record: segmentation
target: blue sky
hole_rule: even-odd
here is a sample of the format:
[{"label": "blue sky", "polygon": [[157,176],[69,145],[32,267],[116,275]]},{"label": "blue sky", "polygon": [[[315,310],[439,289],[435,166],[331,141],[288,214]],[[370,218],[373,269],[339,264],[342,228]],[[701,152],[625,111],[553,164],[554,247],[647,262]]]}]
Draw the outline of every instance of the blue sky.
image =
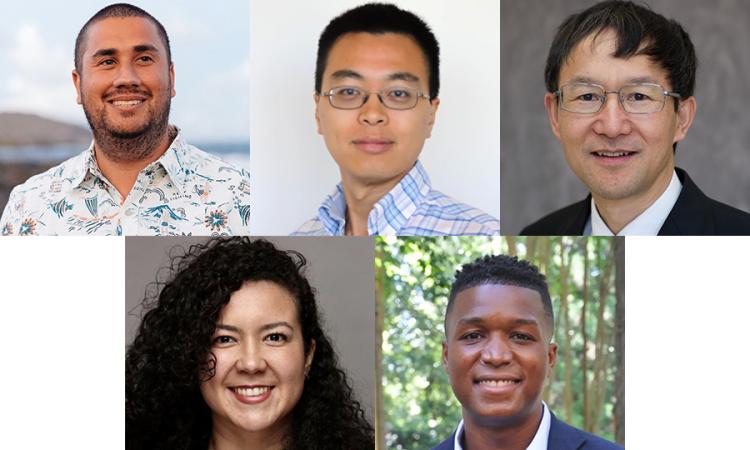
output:
[{"label": "blue sky", "polygon": [[[135,0],[129,2],[146,10],[163,23],[170,37],[176,78],[175,85],[177,96],[173,99],[170,122],[181,127],[190,141],[247,141],[249,125],[249,2],[245,0],[221,1],[219,7],[197,0],[158,1]],[[75,90],[71,81],[74,41],[81,26],[99,9],[113,2],[88,0],[72,0],[65,2],[46,0],[9,1],[0,15],[0,111],[30,112],[56,119],[87,126],[82,109],[75,101]]]}]

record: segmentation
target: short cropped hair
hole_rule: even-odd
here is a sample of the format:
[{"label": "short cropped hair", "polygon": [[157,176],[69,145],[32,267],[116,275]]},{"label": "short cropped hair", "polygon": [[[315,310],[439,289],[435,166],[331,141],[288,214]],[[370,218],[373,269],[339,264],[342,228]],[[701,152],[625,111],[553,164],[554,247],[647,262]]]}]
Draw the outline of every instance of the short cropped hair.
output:
[{"label": "short cropped hair", "polygon": [[161,39],[166,49],[167,60],[170,66],[172,64],[170,42],[166,30],[160,22],[146,11],[133,5],[125,3],[118,3],[107,6],[99,11],[86,22],[79,32],[76,39],[74,57],[75,68],[79,75],[81,75],[81,66],[87,35],[88,28],[95,23],[103,19],[112,18],[141,17],[149,20],[154,24]]},{"label": "short cropped hair", "polygon": [[[595,37],[604,31],[613,30],[617,36],[617,46],[613,56],[617,58],[627,58],[639,55],[646,55],[667,72],[672,91],[678,93],[683,100],[693,95],[697,68],[697,59],[693,45],[688,34],[677,21],[668,19],[645,6],[638,5],[630,1],[609,0],[598,3],[579,13],[571,15],[560,26],[550,48],[545,70],[545,84],[549,93],[559,90],[559,78],[561,67],[576,45],[593,33]],[[678,102],[674,102],[677,110]]]},{"label": "short cropped hair", "polygon": [[345,12],[332,20],[326,27],[319,38],[315,77],[315,92],[321,94],[322,79],[327,63],[327,59],[331,49],[336,41],[344,34],[362,32],[374,34],[395,33],[412,37],[421,49],[427,64],[429,93],[430,99],[437,98],[439,91],[439,45],[435,36],[428,25],[420,18],[411,12],[403,10],[392,4],[376,3],[368,3]]},{"label": "short cropped hair", "polygon": [[447,319],[453,307],[456,296],[463,291],[480,285],[504,285],[521,287],[531,289],[539,293],[545,314],[551,326],[549,334],[554,335],[554,314],[548,287],[545,276],[539,272],[537,267],[525,260],[519,260],[516,256],[500,255],[491,256],[487,255],[463,266],[455,273],[455,280],[451,288],[445,315],[444,326],[447,335]]}]

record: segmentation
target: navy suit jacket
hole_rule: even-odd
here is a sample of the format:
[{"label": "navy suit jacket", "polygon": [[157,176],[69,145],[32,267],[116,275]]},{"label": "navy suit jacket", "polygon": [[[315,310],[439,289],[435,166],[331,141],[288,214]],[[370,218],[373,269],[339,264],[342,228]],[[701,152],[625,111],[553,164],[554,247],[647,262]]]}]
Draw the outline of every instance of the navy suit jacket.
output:
[{"label": "navy suit jacket", "polygon": [[[675,168],[676,172],[683,186],[678,199],[657,235],[750,235],[750,214],[714,200],[705,195],[683,169]],[[556,211],[529,225],[521,231],[521,235],[582,235],[591,212],[591,194],[585,200]]]},{"label": "navy suit jacket", "polygon": [[[551,414],[551,420],[548,441],[548,450],[623,450],[622,446],[605,440],[601,438],[573,427],[556,418],[555,414]],[[454,433],[451,437],[432,449],[433,450],[454,450]]]}]

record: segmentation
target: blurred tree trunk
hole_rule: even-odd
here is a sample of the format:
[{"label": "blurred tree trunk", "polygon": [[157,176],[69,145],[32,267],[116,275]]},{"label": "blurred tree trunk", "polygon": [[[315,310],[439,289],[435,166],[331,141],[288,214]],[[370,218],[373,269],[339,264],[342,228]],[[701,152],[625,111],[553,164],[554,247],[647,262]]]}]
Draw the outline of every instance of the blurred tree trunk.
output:
[{"label": "blurred tree trunk", "polygon": [[[614,250],[611,246],[609,241],[605,242],[609,248],[603,251],[600,247],[605,243],[601,240],[597,240],[597,254],[598,266],[601,270],[604,265],[599,281],[598,300],[598,308],[595,343],[595,363],[593,386],[592,415],[590,422],[592,426],[591,431],[596,434],[600,431],[599,426],[606,383],[607,359],[607,351],[608,343],[606,325],[604,315],[606,308],[612,274],[614,255]],[[604,253],[604,261],[601,260],[602,253]]]},{"label": "blurred tree trunk", "polygon": [[568,333],[570,329],[570,323],[568,301],[568,284],[570,269],[570,251],[567,251],[567,245],[565,238],[561,238],[560,245],[560,282],[561,318],[563,333],[559,343],[565,343],[563,351],[564,367],[564,384],[563,399],[565,419],[569,424],[573,420],[572,359],[572,345]]},{"label": "blurred tree trunk", "polygon": [[536,261],[537,247],[539,238],[536,236],[531,236],[526,238],[526,250],[527,250],[525,258],[528,261],[537,266],[539,266],[537,259]]},{"label": "blurred tree trunk", "polygon": [[[385,450],[385,424],[384,397],[382,387],[382,378],[383,374],[382,361],[382,340],[384,325],[384,305],[383,284],[386,280],[385,269],[381,266],[376,268],[375,298],[376,304],[376,323],[375,380],[376,400],[375,421],[376,437],[375,448],[379,450]],[[378,249],[375,257],[383,261],[383,253]]]},{"label": "blurred tree trunk", "polygon": [[588,379],[588,363],[587,359],[588,337],[586,330],[587,318],[586,319],[589,296],[588,288],[589,266],[589,261],[587,249],[588,238],[581,239],[581,248],[584,264],[582,288],[582,304],[580,324],[583,341],[583,345],[581,355],[581,373],[582,381],[584,430],[590,430],[589,416],[590,417],[589,399],[588,390],[589,392]]},{"label": "blurred tree trunk", "polygon": [[621,444],[625,445],[625,358],[625,277],[625,241],[624,237],[616,237],[614,241],[615,251],[615,293],[616,297],[615,318],[615,357],[616,361],[615,368],[615,383],[614,428],[615,440]]},{"label": "blurred tree trunk", "polygon": [[516,242],[516,237],[512,236],[506,236],[505,238],[508,248],[508,254],[511,256],[515,256],[517,255]]}]

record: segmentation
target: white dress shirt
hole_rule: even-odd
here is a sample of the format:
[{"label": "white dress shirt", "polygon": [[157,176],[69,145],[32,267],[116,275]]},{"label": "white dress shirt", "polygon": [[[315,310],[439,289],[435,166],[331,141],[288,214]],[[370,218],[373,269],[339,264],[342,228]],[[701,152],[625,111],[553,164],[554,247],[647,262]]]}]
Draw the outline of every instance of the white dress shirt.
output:
[{"label": "white dress shirt", "polygon": [[[663,225],[672,209],[676,203],[682,189],[682,185],[675,171],[673,171],[671,180],[667,188],[657,200],[653,204],[625,226],[616,236],[638,235],[649,236],[656,236]],[[593,197],[591,199],[591,214],[584,230],[584,235],[603,236],[613,236],[615,235],[608,227],[598,212]]]},{"label": "white dress shirt", "polygon": [[[543,412],[542,419],[533,439],[526,450],[548,450],[548,440],[551,422],[551,416],[548,407],[543,401]],[[461,444],[464,428],[464,421],[461,420],[454,435],[454,450],[464,450]]]}]

